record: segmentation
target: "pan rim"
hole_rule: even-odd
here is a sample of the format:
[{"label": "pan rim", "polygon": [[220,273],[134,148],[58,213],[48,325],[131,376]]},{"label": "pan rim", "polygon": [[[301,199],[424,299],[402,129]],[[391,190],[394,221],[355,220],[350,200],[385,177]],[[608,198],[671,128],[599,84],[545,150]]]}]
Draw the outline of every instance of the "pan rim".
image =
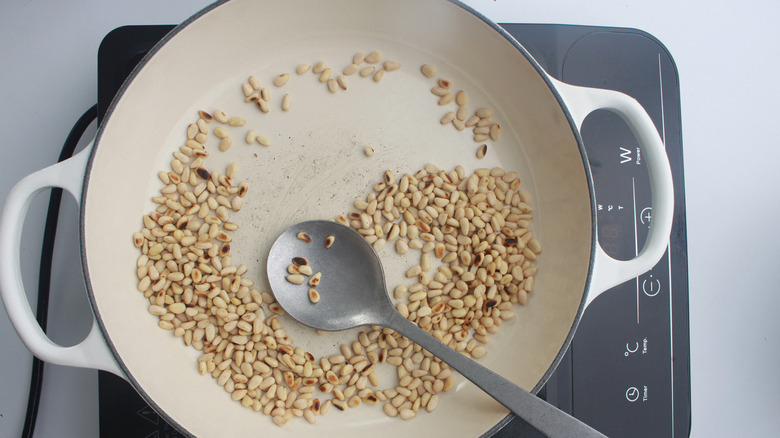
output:
[{"label": "pan rim", "polygon": [[[96,321],[107,346],[124,376],[138,394],[167,422],[187,436],[195,436],[185,427],[176,421],[151,398],[136,379],[119,354],[104,324],[100,310],[97,306],[89,270],[86,247],[86,203],[92,168],[96,154],[106,127],[110,122],[119,101],[121,101],[130,85],[163,46],[194,22],[230,0],[219,0],[198,11],[171,30],[145,55],[133,69],[112,100],[98,129],[85,171],[79,211],[79,248],[88,299]],[[591,222],[589,259],[582,297],[571,326],[560,349],[539,381],[530,392],[536,394],[546,384],[568,350],[582,316],[592,281],[594,263],[597,246],[597,219],[594,183],[584,143],[571,113],[550,77],[528,51],[504,29],[470,6],[458,0],[445,0],[471,14],[496,31],[524,57],[536,71],[547,86],[556,100],[571,129],[580,154],[588,188]],[[492,437],[517,416],[510,413],[480,436]]]}]

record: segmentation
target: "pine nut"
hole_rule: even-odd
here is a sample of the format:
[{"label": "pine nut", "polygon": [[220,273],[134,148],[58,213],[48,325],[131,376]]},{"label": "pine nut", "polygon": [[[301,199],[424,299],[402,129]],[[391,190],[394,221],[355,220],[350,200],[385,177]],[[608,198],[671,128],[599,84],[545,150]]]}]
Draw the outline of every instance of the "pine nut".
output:
[{"label": "pine nut", "polygon": [[307,64],[301,64],[296,68],[296,72],[298,75],[302,75],[309,71],[312,68],[311,65]]},{"label": "pine nut", "polygon": [[277,87],[281,87],[287,84],[289,80],[289,74],[285,73],[278,76],[273,80],[273,84]]},{"label": "pine nut", "polygon": [[346,76],[344,75],[339,75],[336,79],[337,84],[338,84],[341,89],[346,91],[347,89]]},{"label": "pine nut", "polygon": [[434,65],[425,64],[421,66],[421,71],[424,76],[429,78],[433,78],[436,74],[437,73],[437,69]]},{"label": "pine nut", "polygon": [[229,135],[225,129],[221,127],[218,127],[214,129],[214,134],[217,138],[222,139],[227,138]]},{"label": "pine nut", "polygon": [[458,91],[455,97],[455,100],[458,106],[463,106],[467,105],[468,101],[468,96],[465,91],[461,90],[459,91]]},{"label": "pine nut", "polygon": [[281,107],[283,111],[289,111],[291,104],[291,99],[290,94],[285,94],[282,101]]},{"label": "pine nut", "polygon": [[413,418],[416,416],[416,412],[410,409],[402,409],[399,411],[400,417],[400,418],[404,420],[408,420]]},{"label": "pine nut", "polygon": [[440,121],[442,125],[446,125],[452,122],[456,119],[456,115],[455,113],[450,111],[444,115]]},{"label": "pine nut", "polygon": [[500,137],[500,125],[496,123],[491,125],[489,131],[490,138],[494,141],[498,141]]},{"label": "pine nut", "polygon": [[376,70],[376,68],[372,66],[371,66],[360,69],[359,73],[361,77],[368,77],[372,75],[373,75]]},{"label": "pine nut", "polygon": [[358,72],[359,68],[360,67],[356,64],[351,64],[342,71],[343,75],[348,76],[352,75]]},{"label": "pine nut", "polygon": [[326,237],[324,244],[325,248],[330,248],[333,244],[335,241],[335,236],[329,235],[331,236]]},{"label": "pine nut", "polygon": [[402,255],[407,253],[409,249],[409,247],[405,240],[400,239],[396,241],[395,248],[397,253]]},{"label": "pine nut", "polygon": [[373,64],[379,63],[382,59],[382,55],[381,52],[375,51],[370,53],[366,56],[364,60],[366,63]]},{"label": "pine nut", "polygon": [[252,144],[256,141],[257,135],[255,131],[253,130],[249,130],[245,138],[246,143],[251,145]]},{"label": "pine nut", "polygon": [[493,110],[489,108],[484,108],[484,107],[478,109],[475,114],[479,117],[483,119],[488,118],[493,116]]},{"label": "pine nut", "polygon": [[286,276],[287,281],[293,284],[299,285],[304,283],[305,279],[305,277],[301,274],[291,274]]},{"label": "pine nut", "polygon": [[225,137],[220,141],[219,146],[220,151],[224,152],[228,150],[229,150],[233,143],[233,141],[231,137]]},{"label": "pine nut", "polygon": [[446,89],[436,86],[431,89],[431,93],[437,96],[441,97],[449,93],[448,92]]},{"label": "pine nut", "polygon": [[248,82],[246,82],[242,84],[242,91],[245,97],[247,97],[251,95],[254,91],[250,83]]},{"label": "pine nut", "polygon": [[237,163],[232,163],[227,167],[226,172],[226,176],[229,178],[235,178],[237,173],[238,165]]},{"label": "pine nut", "polygon": [[321,276],[322,276],[321,272],[317,272],[309,278],[308,283],[308,285],[312,287],[312,288],[317,287],[321,280]]},{"label": "pine nut", "polygon": [[319,81],[323,83],[325,83],[329,81],[332,77],[332,71],[330,68],[326,68],[320,72]]},{"label": "pine nut", "polygon": [[213,118],[219,122],[224,124],[228,122],[228,117],[226,113],[224,111],[220,110],[216,110],[213,114]]},{"label": "pine nut", "polygon": [[482,144],[477,150],[477,155],[476,153],[477,158],[481,159],[484,158],[487,152],[487,146],[486,144]]},{"label": "pine nut", "polygon": [[233,126],[242,126],[246,124],[246,120],[240,117],[232,117],[227,121],[228,125]]},{"label": "pine nut", "polygon": [[[465,122],[466,118],[468,115],[468,111],[466,107],[464,106],[459,106],[459,107],[456,114],[458,120],[462,122],[463,122],[463,128],[465,128]],[[456,100],[457,102],[457,98],[456,96]]]},{"label": "pine nut", "polygon": [[270,147],[271,145],[271,141],[268,137],[260,135],[256,135],[256,141],[263,146]]},{"label": "pine nut", "polygon": [[439,105],[445,105],[450,103],[454,101],[454,95],[451,93],[447,93],[442,96],[441,97],[438,102]]},{"label": "pine nut", "polygon": [[339,87],[335,79],[329,79],[327,82],[327,86],[329,91],[334,94],[338,91]]}]

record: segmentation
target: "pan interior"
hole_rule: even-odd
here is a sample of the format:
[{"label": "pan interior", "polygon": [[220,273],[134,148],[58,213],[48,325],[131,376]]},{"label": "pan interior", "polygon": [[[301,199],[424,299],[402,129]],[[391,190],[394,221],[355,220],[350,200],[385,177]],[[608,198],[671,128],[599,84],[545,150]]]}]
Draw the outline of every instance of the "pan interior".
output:
[{"label": "pan interior", "polygon": [[[462,378],[442,397],[438,412],[420,414],[410,424],[385,416],[379,406],[364,406],[320,417],[314,427],[299,419],[279,428],[266,416],[238,404],[208,376],[199,376],[196,360],[199,353],[157,326],[158,319],[147,312],[148,303],[136,289],[135,265],[139,252],[131,243],[131,235],[142,228],[141,216],[157,207],[151,200],[162,187],[156,172],[170,169],[171,154],[184,144],[186,127],[197,119],[197,111],[218,109],[246,119],[247,125],[232,130],[234,145],[221,153],[212,137],[207,167],[223,171],[228,163],[239,163],[238,180],[250,184],[242,209],[230,218],[241,227],[233,234],[232,253],[235,264],[246,264],[257,289],[269,291],[263,268],[272,241],[287,227],[302,220],[335,218],[352,210],[354,200],[365,196],[388,168],[397,175],[412,174],[430,162],[447,171],[461,164],[467,171],[498,166],[518,173],[536,211],[532,230],[544,246],[535,288],[528,305],[515,308],[517,315],[492,338],[482,363],[531,391],[544,378],[571,332],[585,290],[592,240],[590,193],[582,155],[568,118],[540,73],[521,51],[489,24],[457,4],[445,1],[333,1],[301,0],[282,2],[235,0],[220,5],[189,22],[162,46],[125,88],[100,131],[83,204],[83,239],[90,294],[104,333],[136,388],[172,421],[196,436],[299,435],[392,437],[409,430],[446,436],[482,435],[506,415],[506,410]],[[436,64],[439,74],[469,93],[469,107],[493,107],[502,129],[501,140],[488,143],[488,155],[478,160],[472,133],[438,123],[447,111],[430,92],[436,81],[420,74],[421,64]],[[332,95],[313,73],[295,74],[296,65],[326,61],[337,73],[350,64],[355,53],[375,50],[403,65],[377,82],[357,75],[348,77],[348,88]],[[316,356],[337,353],[340,343],[356,338],[356,330],[321,336],[283,317],[286,330],[298,345]],[[265,115],[253,104],[244,102],[240,86],[252,74],[271,90],[271,111]],[[410,261],[397,256],[389,245],[381,252],[390,288],[407,280],[402,275]],[[250,128],[272,140],[271,147],[245,144],[243,137]],[[290,73],[289,83],[280,89],[270,83],[280,73]],[[289,93],[293,104],[287,113],[280,110],[282,95]],[[371,159],[364,155],[365,145],[377,151]]]}]

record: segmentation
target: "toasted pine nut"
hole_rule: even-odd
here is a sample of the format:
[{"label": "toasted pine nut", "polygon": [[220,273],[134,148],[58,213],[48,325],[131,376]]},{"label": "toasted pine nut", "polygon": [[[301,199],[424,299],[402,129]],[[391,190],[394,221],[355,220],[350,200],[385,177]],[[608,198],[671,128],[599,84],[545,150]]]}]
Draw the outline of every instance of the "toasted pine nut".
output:
[{"label": "toasted pine nut", "polygon": [[336,81],[341,89],[346,91],[347,90],[347,86],[346,79],[345,75],[339,75],[336,79]]},{"label": "toasted pine nut", "polygon": [[496,124],[491,125],[489,131],[490,138],[494,141],[498,141],[500,137],[500,125],[496,123]]},{"label": "toasted pine nut", "polygon": [[273,80],[273,84],[278,87],[281,87],[287,84],[289,80],[289,74],[285,73],[278,76]]},{"label": "toasted pine nut", "polygon": [[333,244],[335,241],[335,236],[331,235],[327,237],[326,238],[324,244],[325,248],[330,248]]},{"label": "toasted pine nut", "polygon": [[313,288],[318,286],[321,280],[321,276],[322,276],[321,272],[317,272],[309,278],[308,282],[309,286]]},{"label": "toasted pine nut", "polygon": [[487,152],[487,144],[482,144],[477,150],[477,155],[476,153],[478,159],[484,158]]},{"label": "toasted pine nut", "polygon": [[227,115],[224,111],[220,110],[216,110],[213,114],[213,118],[219,122],[225,124],[223,123],[227,123],[228,119]]}]

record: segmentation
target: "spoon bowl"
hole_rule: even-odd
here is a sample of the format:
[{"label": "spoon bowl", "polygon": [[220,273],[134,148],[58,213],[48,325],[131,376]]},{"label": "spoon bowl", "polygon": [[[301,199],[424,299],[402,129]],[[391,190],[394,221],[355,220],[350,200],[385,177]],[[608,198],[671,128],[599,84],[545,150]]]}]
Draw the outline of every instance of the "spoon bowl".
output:
[{"label": "spoon bowl", "polygon": [[[275,242],[270,251],[267,266],[268,278],[277,301],[287,313],[304,324],[320,330],[333,331],[343,330],[363,325],[380,324],[382,312],[389,306],[393,306],[386,292],[384,272],[379,258],[362,236],[348,227],[329,221],[309,221],[297,224],[283,232]],[[318,303],[311,303],[307,292],[311,287],[307,281],[300,285],[287,281],[288,268],[293,262],[293,258],[304,258],[314,273],[321,272],[321,280],[315,288],[321,297]],[[296,237],[302,231],[312,238],[312,242],[308,243]],[[324,240],[333,235],[333,244],[326,248]]]},{"label": "spoon bowl", "polygon": [[[382,325],[397,331],[439,358],[539,431],[550,437],[604,437],[599,432],[462,354],[445,345],[397,312],[387,293],[381,260],[372,247],[363,237],[349,227],[330,221],[309,221],[294,225],[283,232],[277,239],[270,250],[267,267],[268,278],[276,300],[288,314],[302,323],[317,329],[331,331],[347,329],[362,325]],[[300,268],[289,269],[291,265],[311,267],[311,275],[298,273]],[[308,292],[312,287],[319,295],[319,300],[313,303]],[[312,285],[308,283],[319,272],[321,276],[318,284]],[[326,239],[332,240],[332,245],[326,246]]]}]

